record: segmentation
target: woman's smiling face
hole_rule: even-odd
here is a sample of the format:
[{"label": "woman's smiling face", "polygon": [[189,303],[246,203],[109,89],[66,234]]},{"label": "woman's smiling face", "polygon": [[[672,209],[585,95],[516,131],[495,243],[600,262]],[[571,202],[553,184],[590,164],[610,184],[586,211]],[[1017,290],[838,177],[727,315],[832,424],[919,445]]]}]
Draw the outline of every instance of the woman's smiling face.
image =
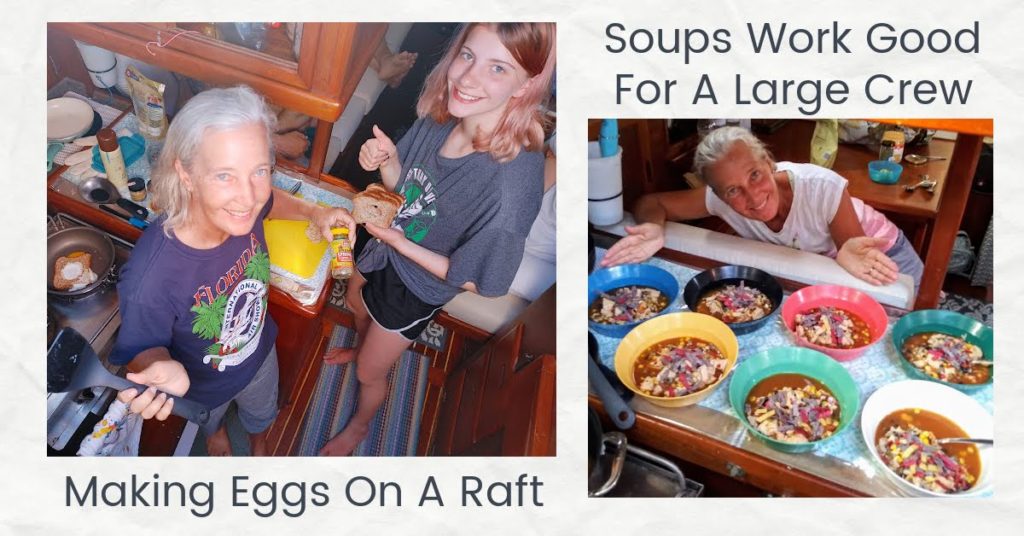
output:
[{"label": "woman's smiling face", "polygon": [[746,218],[766,222],[774,218],[778,213],[780,202],[778,187],[774,179],[773,163],[768,159],[758,159],[744,142],[736,141],[722,158],[708,167],[709,182],[715,194],[738,213]]},{"label": "woman's smiling face", "polygon": [[265,128],[258,123],[240,127],[204,133],[200,148],[192,166],[193,170],[185,179],[192,192],[189,226],[193,226],[206,237],[224,241],[230,236],[241,236],[251,233],[259,213],[271,195],[271,178],[272,172]]},{"label": "woman's smiling face", "polygon": [[447,71],[448,89],[448,111],[452,116],[462,119],[469,117],[482,119],[481,126],[486,130],[493,130],[511,98],[520,96],[525,90],[529,76],[502,43],[497,33],[487,25],[477,25],[470,31],[460,51]]}]

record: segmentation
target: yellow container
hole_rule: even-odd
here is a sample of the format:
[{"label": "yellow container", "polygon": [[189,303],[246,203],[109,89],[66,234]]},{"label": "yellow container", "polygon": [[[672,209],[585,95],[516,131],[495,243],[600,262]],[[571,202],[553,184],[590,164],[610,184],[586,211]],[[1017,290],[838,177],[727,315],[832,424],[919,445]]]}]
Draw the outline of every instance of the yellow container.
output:
[{"label": "yellow container", "polygon": [[322,240],[318,243],[312,243],[306,234],[306,229],[310,222],[276,219],[264,220],[264,229],[268,247],[270,260],[272,264],[303,279],[308,279],[315,273],[327,250],[329,240]]},{"label": "yellow container", "polygon": [[[632,330],[622,339],[615,354],[614,363],[617,376],[624,385],[642,398],[655,405],[670,407],[680,407],[698,403],[708,396],[724,382],[734,368],[738,357],[738,340],[730,328],[723,322],[711,316],[692,312],[677,312],[656,317],[641,324]],[[695,337],[715,345],[727,360],[725,370],[718,380],[699,391],[682,396],[670,397],[657,397],[643,393],[635,383],[633,375],[634,363],[643,351],[652,346],[663,341],[681,337]]]}]

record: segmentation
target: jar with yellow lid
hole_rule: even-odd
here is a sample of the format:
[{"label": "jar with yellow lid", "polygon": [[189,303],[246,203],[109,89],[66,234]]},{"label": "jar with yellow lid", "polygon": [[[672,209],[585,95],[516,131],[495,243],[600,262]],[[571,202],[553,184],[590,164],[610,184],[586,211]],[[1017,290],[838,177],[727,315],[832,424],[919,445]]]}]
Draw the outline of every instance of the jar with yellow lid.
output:
[{"label": "jar with yellow lid", "polygon": [[332,277],[336,279],[346,279],[352,276],[354,270],[354,266],[352,250],[349,241],[349,230],[346,228],[331,228],[332,240],[330,246],[332,255],[330,265]]}]

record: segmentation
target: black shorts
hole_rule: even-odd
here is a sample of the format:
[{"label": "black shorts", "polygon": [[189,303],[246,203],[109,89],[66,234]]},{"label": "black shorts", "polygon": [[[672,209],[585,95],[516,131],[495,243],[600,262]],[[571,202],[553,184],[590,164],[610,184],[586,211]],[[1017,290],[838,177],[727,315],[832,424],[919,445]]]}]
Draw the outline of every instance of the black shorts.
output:
[{"label": "black shorts", "polygon": [[[428,304],[417,297],[402,281],[390,263],[383,268],[367,273],[360,273],[366,281],[361,292],[362,300],[372,320],[386,330],[397,333],[411,341],[417,339],[422,332],[441,309],[441,305]],[[357,258],[368,240],[375,239],[361,226],[357,233],[357,239],[353,252],[353,258]]]}]

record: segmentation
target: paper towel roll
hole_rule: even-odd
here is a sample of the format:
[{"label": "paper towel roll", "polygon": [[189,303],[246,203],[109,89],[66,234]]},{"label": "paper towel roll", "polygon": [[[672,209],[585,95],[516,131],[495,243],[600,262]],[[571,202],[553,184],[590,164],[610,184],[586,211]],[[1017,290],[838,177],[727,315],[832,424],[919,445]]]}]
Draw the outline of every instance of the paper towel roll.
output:
[{"label": "paper towel roll", "polygon": [[610,225],[622,220],[623,214],[622,181],[621,164],[622,150],[621,145],[615,155],[608,157],[600,157],[600,147],[598,142],[589,142],[588,147],[588,219],[596,225]]},{"label": "paper towel roll", "polygon": [[98,47],[80,42],[76,40],[75,42],[79,50],[90,76],[91,81],[96,87],[103,88],[108,88],[116,86],[117,82],[117,62],[114,53],[108,50]]}]

